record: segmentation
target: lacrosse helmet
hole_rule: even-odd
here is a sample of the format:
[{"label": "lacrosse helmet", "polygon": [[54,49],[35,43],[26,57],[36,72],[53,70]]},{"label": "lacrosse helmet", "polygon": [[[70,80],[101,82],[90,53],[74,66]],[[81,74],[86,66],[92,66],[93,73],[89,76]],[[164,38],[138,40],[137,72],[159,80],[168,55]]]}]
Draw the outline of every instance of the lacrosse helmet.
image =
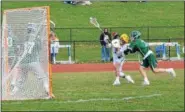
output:
[{"label": "lacrosse helmet", "polygon": [[131,40],[138,39],[140,38],[141,34],[139,31],[132,31],[130,36],[131,38]]},{"label": "lacrosse helmet", "polygon": [[123,34],[120,36],[120,40],[125,41],[127,44],[129,42],[129,38],[127,34]]},{"label": "lacrosse helmet", "polygon": [[117,32],[112,32],[112,36],[114,36],[118,34]]}]

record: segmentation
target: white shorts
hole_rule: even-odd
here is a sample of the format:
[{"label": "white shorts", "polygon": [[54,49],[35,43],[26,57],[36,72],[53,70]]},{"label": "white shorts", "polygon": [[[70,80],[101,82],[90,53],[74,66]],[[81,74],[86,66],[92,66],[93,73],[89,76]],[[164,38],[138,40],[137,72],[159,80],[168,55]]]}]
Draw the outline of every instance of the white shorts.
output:
[{"label": "white shorts", "polygon": [[120,65],[118,69],[119,69],[119,72],[122,72],[122,67],[125,61],[123,58],[117,59],[119,58],[114,58],[113,56],[113,65],[115,66],[116,63],[119,63]]}]

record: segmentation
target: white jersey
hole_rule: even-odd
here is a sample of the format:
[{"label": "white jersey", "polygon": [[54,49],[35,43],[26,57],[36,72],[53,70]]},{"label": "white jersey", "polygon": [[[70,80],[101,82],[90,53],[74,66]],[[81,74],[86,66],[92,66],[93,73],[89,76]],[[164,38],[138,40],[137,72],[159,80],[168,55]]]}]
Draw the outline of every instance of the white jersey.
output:
[{"label": "white jersey", "polygon": [[125,56],[123,52],[126,50],[128,45],[127,44],[123,44],[125,45],[122,45],[120,49],[118,51],[117,48],[113,48],[112,52],[113,50],[113,62],[115,63],[116,62],[120,63],[125,60]]}]

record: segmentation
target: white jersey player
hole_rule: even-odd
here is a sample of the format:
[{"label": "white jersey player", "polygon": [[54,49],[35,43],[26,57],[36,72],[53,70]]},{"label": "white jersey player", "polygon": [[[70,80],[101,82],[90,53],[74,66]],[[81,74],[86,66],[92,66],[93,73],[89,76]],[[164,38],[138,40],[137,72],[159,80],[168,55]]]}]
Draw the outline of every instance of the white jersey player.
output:
[{"label": "white jersey player", "polygon": [[[113,64],[115,68],[116,79],[113,84],[114,85],[118,85],[122,84],[120,82],[120,77],[125,78],[129,83],[131,83],[129,82],[134,83],[133,79],[128,75],[125,75],[122,70],[123,65],[125,61],[125,55],[122,53],[127,49],[127,45],[126,42],[127,44],[129,39],[128,36],[126,34],[122,34],[120,38],[119,37],[120,36],[114,35],[117,36],[117,39],[119,39],[120,44],[118,48],[114,47],[113,48]],[[115,37],[114,39],[116,39]]]},{"label": "white jersey player", "polygon": [[[28,35],[29,36],[25,38],[27,38],[27,42],[24,42],[24,45],[21,46],[22,50],[19,51],[26,52],[24,51],[28,52],[26,54],[21,61],[19,65],[16,69],[18,69],[16,77],[12,80],[11,84],[13,87],[13,91],[12,89],[11,95],[14,95],[21,89],[28,77],[28,73],[31,72],[40,80],[43,84],[42,84],[45,91],[48,96],[49,96],[49,86],[48,75],[43,69],[40,62],[41,59],[40,54],[43,44],[41,41],[42,41],[39,37],[35,32],[36,32],[36,28],[35,28],[34,24],[28,24],[27,31]],[[53,93],[52,96],[47,98],[51,98],[54,97]]]}]

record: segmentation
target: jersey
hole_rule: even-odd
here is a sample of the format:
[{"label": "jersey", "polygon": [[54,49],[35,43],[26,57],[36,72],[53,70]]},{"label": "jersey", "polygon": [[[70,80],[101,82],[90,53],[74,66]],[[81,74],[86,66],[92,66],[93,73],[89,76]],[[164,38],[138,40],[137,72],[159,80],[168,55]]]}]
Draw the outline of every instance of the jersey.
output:
[{"label": "jersey", "polygon": [[136,40],[131,42],[128,48],[129,50],[130,48],[131,52],[135,52],[137,51],[142,55],[143,59],[142,64],[141,62],[141,66],[145,67],[143,68],[148,68],[150,65],[150,67],[152,70],[157,67],[157,61],[155,57],[150,49],[148,44],[144,41],[140,39],[136,39]]},{"label": "jersey", "polygon": [[144,57],[149,50],[150,50],[149,47],[148,42],[147,44],[144,40],[140,39],[136,39],[136,40],[131,42],[128,48],[132,51],[134,52],[137,51]]},{"label": "jersey", "polygon": [[120,49],[116,48],[113,48],[113,62],[120,62],[125,60],[125,55],[122,53],[127,49],[127,45],[125,44],[123,45],[122,45]]},{"label": "jersey", "polygon": [[25,42],[24,45],[24,49],[21,51],[24,52],[26,51],[26,55],[25,56],[21,62],[22,64],[26,64],[34,62],[39,62],[40,58],[40,54],[42,47],[42,43],[40,39],[38,38],[37,38],[32,42],[33,41],[27,42]]}]

